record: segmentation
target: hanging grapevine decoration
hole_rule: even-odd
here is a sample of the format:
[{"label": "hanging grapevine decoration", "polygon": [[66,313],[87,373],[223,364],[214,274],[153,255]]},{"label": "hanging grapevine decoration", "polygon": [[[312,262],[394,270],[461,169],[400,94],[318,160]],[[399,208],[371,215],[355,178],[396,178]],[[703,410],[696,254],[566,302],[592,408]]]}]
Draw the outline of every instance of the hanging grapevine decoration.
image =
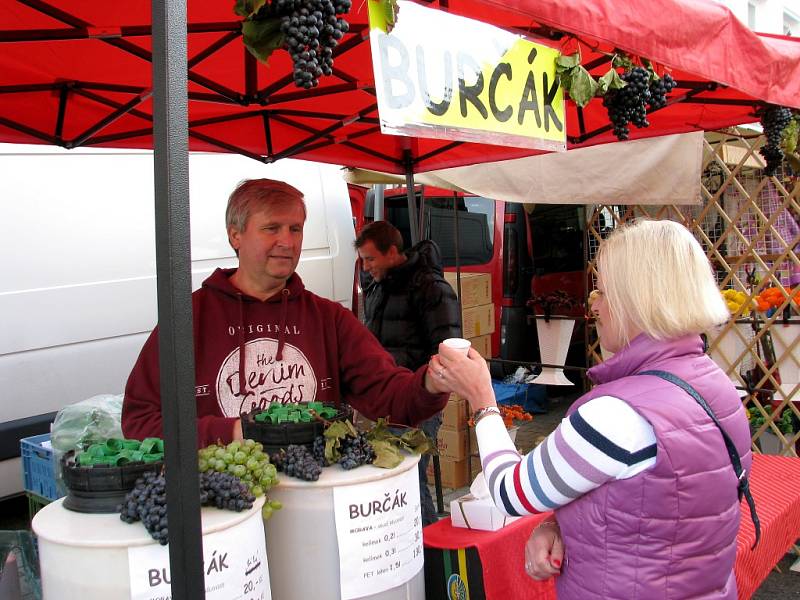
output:
[{"label": "hanging grapevine decoration", "polygon": [[275,49],[284,49],[289,53],[293,63],[293,80],[297,87],[308,89],[318,86],[320,76],[333,74],[333,49],[349,29],[349,23],[341,16],[350,12],[351,0],[236,0],[233,11],[243,19],[242,30],[244,44],[253,56],[265,64]]},{"label": "hanging grapevine decoration", "polygon": [[[629,123],[641,129],[649,126],[647,115],[648,106],[651,111],[665,107],[667,103],[667,95],[678,85],[669,73],[660,78],[650,61],[643,60],[641,65],[637,65],[626,55],[619,53],[613,55],[610,70],[597,80],[580,64],[580,53],[569,56],[562,56],[557,59],[557,71],[562,86],[578,106],[584,107],[593,97],[602,97],[615,135],[619,140],[628,140],[630,133]],[[622,69],[621,75],[617,69]]]},{"label": "hanging grapevine decoration", "polygon": [[784,150],[787,156],[791,156],[796,148],[797,142],[797,122],[790,109],[775,105],[770,105],[761,113],[760,120],[767,141],[759,150],[766,163],[764,171],[765,175],[770,176],[774,175],[784,159]]}]

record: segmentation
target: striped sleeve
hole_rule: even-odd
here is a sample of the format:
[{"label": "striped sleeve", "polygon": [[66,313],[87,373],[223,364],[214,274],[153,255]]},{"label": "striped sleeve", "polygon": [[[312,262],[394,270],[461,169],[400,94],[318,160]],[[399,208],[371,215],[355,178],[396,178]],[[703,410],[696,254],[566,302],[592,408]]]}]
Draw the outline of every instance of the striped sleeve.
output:
[{"label": "striped sleeve", "polygon": [[476,430],[484,475],[495,504],[508,515],[513,516],[544,512],[558,508],[611,480],[629,478],[653,466],[656,460],[656,442],[654,430],[648,421],[622,400],[607,395],[589,401],[567,418],[538,446],[524,457],[516,451],[499,416],[487,416],[478,423]]}]

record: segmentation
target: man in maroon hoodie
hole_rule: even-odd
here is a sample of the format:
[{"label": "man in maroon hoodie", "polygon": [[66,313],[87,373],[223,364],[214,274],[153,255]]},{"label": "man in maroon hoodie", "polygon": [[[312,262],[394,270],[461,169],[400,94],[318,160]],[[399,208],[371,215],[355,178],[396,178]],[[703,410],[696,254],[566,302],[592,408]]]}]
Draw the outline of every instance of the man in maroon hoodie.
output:
[{"label": "man in maroon hoodie", "polygon": [[[448,400],[424,365],[414,372],[397,366],[392,358],[347,308],[307,291],[295,270],[300,258],[306,210],[302,193],[286,183],[265,179],[243,181],[230,196],[225,216],[229,241],[239,257],[238,269],[217,269],[192,296],[193,305],[198,441],[201,446],[243,438],[238,414],[276,402],[346,402],[370,419],[388,416],[392,422],[414,425],[439,412]],[[125,391],[121,426],[126,437],[137,439],[163,435],[159,381],[158,337],[156,328],[149,336],[129,377]]]}]

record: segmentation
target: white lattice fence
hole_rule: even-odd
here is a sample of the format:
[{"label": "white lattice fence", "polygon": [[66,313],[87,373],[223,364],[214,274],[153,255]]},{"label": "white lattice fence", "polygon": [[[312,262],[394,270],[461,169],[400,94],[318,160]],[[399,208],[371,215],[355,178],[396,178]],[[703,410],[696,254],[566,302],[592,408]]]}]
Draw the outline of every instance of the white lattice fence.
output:
[{"label": "white lattice fence", "polygon": [[[797,177],[781,170],[775,177],[765,177],[759,166],[762,160],[756,151],[764,141],[763,135],[726,134],[706,137],[704,158],[703,203],[697,206],[594,206],[587,210],[588,275],[596,282],[595,256],[600,241],[621,224],[639,217],[674,220],[686,226],[702,244],[715,269],[720,288],[742,291],[748,299],[719,330],[707,332],[708,351],[741,391],[743,401],[750,412],[754,450],[797,456],[796,445],[800,437],[800,254],[800,184]],[[586,349],[590,364],[603,360],[598,341],[591,326]],[[758,298],[771,300],[774,304],[769,311],[751,310]]]}]

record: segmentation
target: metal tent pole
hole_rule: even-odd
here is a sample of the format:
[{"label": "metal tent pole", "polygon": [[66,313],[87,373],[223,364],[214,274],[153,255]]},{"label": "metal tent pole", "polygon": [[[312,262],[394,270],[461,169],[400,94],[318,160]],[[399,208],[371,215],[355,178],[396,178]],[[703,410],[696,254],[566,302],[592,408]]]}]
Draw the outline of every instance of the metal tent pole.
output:
[{"label": "metal tent pole", "polygon": [[175,600],[197,600],[205,597],[200,509],[198,487],[195,382],[192,325],[188,155],[187,24],[185,0],[161,0],[152,3],[153,36],[153,111],[156,254],[159,328],[160,382],[167,482],[171,597]]},{"label": "metal tent pole", "polygon": [[412,246],[416,244],[420,239],[418,227],[418,215],[415,206],[415,201],[413,169],[411,150],[405,149],[403,152],[404,158],[407,193],[409,222],[411,241]]}]

